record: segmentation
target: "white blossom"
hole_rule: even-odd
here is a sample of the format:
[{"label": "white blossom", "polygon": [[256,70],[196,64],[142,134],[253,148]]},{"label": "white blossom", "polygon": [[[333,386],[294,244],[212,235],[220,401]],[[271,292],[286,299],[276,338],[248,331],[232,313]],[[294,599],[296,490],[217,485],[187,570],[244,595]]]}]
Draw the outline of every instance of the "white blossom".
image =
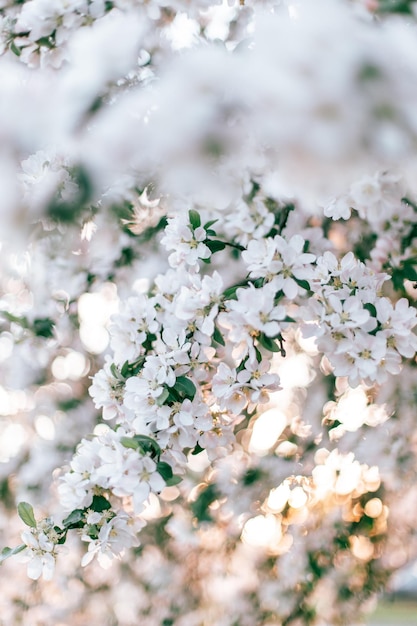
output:
[{"label": "white blossom", "polygon": [[138,545],[138,541],[135,532],[133,521],[125,514],[122,513],[105,522],[101,526],[97,539],[91,539],[87,534],[82,537],[84,541],[88,542],[88,550],[82,559],[81,565],[86,567],[96,556],[101,566],[105,568],[110,567],[111,563],[114,558],[120,558],[126,549]]},{"label": "white blossom", "polygon": [[22,555],[22,560],[27,563],[27,573],[30,579],[37,580],[42,576],[46,581],[52,580],[55,568],[56,552],[58,538],[51,525],[47,523],[39,528],[32,528],[22,532],[21,537],[23,542],[27,546]]}]

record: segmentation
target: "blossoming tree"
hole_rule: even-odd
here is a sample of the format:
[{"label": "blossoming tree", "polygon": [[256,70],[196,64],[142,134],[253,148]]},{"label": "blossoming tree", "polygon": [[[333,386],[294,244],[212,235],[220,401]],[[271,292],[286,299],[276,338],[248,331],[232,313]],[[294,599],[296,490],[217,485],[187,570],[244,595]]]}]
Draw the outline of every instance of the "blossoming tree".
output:
[{"label": "blossoming tree", "polygon": [[397,570],[416,556],[416,380],[417,189],[415,179],[417,132],[417,10],[411,0],[283,0],[197,1],[5,0],[1,4],[0,205],[2,219],[0,325],[1,526],[3,534],[4,624],[199,626],[320,626],[358,623]]}]

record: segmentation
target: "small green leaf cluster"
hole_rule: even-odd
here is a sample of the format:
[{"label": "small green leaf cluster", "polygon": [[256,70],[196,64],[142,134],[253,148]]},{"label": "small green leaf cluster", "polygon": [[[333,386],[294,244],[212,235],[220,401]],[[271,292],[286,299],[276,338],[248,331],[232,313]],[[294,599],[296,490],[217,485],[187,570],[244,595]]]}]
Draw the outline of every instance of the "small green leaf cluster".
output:
[{"label": "small green leaf cluster", "polygon": [[55,322],[51,319],[47,317],[41,318],[36,318],[32,321],[29,320],[27,316],[18,316],[6,311],[1,311],[0,316],[2,317],[10,323],[18,324],[23,329],[30,332],[35,336],[47,339],[54,337],[54,330]]},{"label": "small green leaf cluster", "polygon": [[[204,224],[203,227],[206,232],[206,239],[202,241],[205,244],[212,254],[223,250],[228,246],[240,252],[246,249],[242,246],[235,243],[218,239],[213,239],[213,237],[217,237],[217,233],[212,227],[218,220],[211,220]],[[197,211],[193,210],[188,211],[190,225],[193,231],[202,226],[201,225],[201,216]],[[210,263],[210,258],[200,259],[205,263]]]},{"label": "small green leaf cluster", "polygon": [[[50,518],[43,519],[39,522],[36,521],[33,508],[28,502],[20,502],[18,505],[18,513],[23,522],[29,527],[36,536],[38,531],[47,533],[49,539],[56,545],[63,545],[66,541],[68,530],[79,529],[84,529],[87,535],[93,538],[98,538],[99,527],[95,524],[90,524],[86,526],[88,513],[94,512],[103,514],[104,519],[110,519],[115,516],[111,508],[111,504],[105,496],[101,495],[94,495],[91,504],[83,509],[74,509],[62,522],[62,527],[53,524]],[[24,550],[28,545],[22,544],[13,548],[4,548],[0,556],[0,564],[8,558]]]},{"label": "small green leaf cluster", "polygon": [[194,502],[191,503],[191,509],[193,514],[199,523],[204,522],[209,522],[213,519],[211,514],[209,510],[210,505],[214,502],[220,497],[220,493],[216,485],[213,483],[208,485],[203,489],[200,492]]},{"label": "small green leaf cluster", "polygon": [[417,257],[411,257],[401,261],[398,267],[392,268],[392,278],[394,289],[399,292],[405,292],[404,285],[405,280],[413,281],[412,282],[417,284]]},{"label": "small green leaf cluster", "polygon": [[413,16],[415,13],[413,7],[415,0],[378,0],[377,12],[383,14],[395,13]]},{"label": "small green leaf cluster", "polygon": [[157,460],[156,466],[159,473],[165,481],[167,486],[173,486],[181,482],[182,478],[173,474],[172,467],[167,463],[163,461],[159,461],[162,451],[158,443],[152,438],[142,434],[138,434],[131,437],[123,437],[119,440],[124,447],[139,451],[140,454],[144,455],[148,455],[152,458]]}]

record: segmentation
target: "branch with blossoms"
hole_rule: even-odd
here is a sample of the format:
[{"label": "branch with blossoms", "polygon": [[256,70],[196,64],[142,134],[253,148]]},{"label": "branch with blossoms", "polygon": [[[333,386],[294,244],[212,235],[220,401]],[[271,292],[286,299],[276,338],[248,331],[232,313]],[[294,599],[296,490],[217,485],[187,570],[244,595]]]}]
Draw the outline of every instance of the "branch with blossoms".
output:
[{"label": "branch with blossoms", "polygon": [[[415,388],[417,249],[416,188],[413,173],[416,139],[415,97],[417,40],[411,24],[414,3],[352,0],[233,2],[199,1],[54,3],[47,0],[3,3],[0,20],[0,69],[5,95],[2,111],[1,197],[6,275],[1,281],[0,361],[6,381],[0,392],[2,443],[0,491],[10,511],[16,506],[26,529],[0,556],[11,572],[21,558],[31,579],[49,581],[31,587],[46,595],[63,576],[86,582],[78,603],[92,612],[75,617],[72,594],[61,594],[55,614],[27,614],[25,620],[46,623],[69,622],[162,624],[278,624],[349,623],[401,565],[415,555]],[[11,620],[21,621],[15,591],[21,585],[9,589]],[[60,504],[48,503],[49,474],[54,471],[53,492]],[[100,355],[107,347],[106,321],[119,304],[109,324],[110,347],[103,363]]]},{"label": "branch with blossoms", "polygon": [[[315,336],[318,349],[328,360],[336,377],[347,377],[350,385],[383,383],[390,374],[399,374],[402,359],[414,357],[417,345],[413,329],[417,323],[416,312],[404,297],[395,303],[379,294],[389,274],[376,272],[349,253],[339,259],[328,250],[320,256],[308,251],[312,243],[299,235],[286,236],[285,227],[289,216],[288,207],[275,208],[269,235],[250,239],[245,246],[221,235],[225,225],[220,218],[205,221],[195,209],[168,219],[161,243],[170,253],[168,272],[158,275],[150,292],[127,300],[110,326],[114,362],[108,356],[104,368],[95,375],[90,391],[96,407],[103,410],[103,419],[116,425],[99,435],[82,440],[58,487],[62,507],[69,513],[60,526],[47,519],[36,524],[29,504],[21,504],[21,517],[31,528],[22,535],[30,577],[51,576],[52,562],[70,530],[77,530],[89,548],[81,564],[86,565],[97,555],[101,564],[121,555],[125,549],[137,545],[137,531],[147,523],[140,517],[150,496],[179,483],[187,468],[187,454],[205,450],[211,462],[233,451],[238,426],[259,410],[259,406],[268,402],[270,393],[279,389],[279,378],[271,366],[274,353],[285,357],[284,338],[291,327],[303,326],[305,334]],[[244,273],[235,284],[225,285],[219,270],[209,274],[208,268],[228,246],[238,251],[237,270]],[[4,551],[5,558],[21,550],[21,546]]]}]

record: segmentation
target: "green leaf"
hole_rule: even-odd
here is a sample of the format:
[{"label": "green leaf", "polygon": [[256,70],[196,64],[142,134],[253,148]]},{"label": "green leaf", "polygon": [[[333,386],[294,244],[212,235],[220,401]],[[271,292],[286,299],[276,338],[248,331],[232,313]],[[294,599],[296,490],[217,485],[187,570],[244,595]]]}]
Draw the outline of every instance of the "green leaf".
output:
[{"label": "green leaf", "polygon": [[277,202],[274,198],[268,197],[264,198],[264,203],[269,212],[273,213],[275,217],[275,220],[279,219],[278,218],[279,210],[279,206]]},{"label": "green leaf", "polygon": [[10,48],[13,53],[17,56],[20,57],[21,55],[21,49],[17,47],[14,41],[12,41],[11,45],[10,43]]},{"label": "green leaf", "polygon": [[214,341],[223,346],[225,346],[225,341],[222,335],[217,326],[215,326],[213,336]]},{"label": "green leaf", "polygon": [[191,503],[191,509],[193,514],[199,522],[207,521],[211,521],[212,517],[209,511],[208,512],[208,508],[219,496],[219,494],[216,485],[212,484],[207,486],[207,488],[200,492],[196,500]]},{"label": "green leaf", "polygon": [[173,475],[171,479],[166,480],[166,484],[168,487],[177,485],[178,484],[183,481],[182,477],[175,475]]},{"label": "green leaf", "polygon": [[405,278],[412,281],[417,281],[417,272],[415,266],[405,261],[403,264],[403,268],[402,273]]},{"label": "green leaf", "polygon": [[157,470],[165,481],[167,481],[173,477],[173,473],[172,468],[168,463],[161,461],[160,460],[157,464]]},{"label": "green leaf", "polygon": [[[218,219],[208,221],[205,225],[204,223],[204,229],[205,229],[207,233],[209,233],[209,229],[217,222],[218,222]],[[212,232],[215,234],[216,234],[213,230]]]},{"label": "green leaf", "polygon": [[72,180],[77,186],[77,192],[71,201],[64,201],[58,195],[53,198],[48,208],[48,213],[51,218],[56,221],[68,223],[72,223],[76,221],[81,214],[88,209],[88,204],[93,198],[93,193],[94,189],[88,171],[80,166],[75,166],[69,170]]},{"label": "green leaf", "polygon": [[[60,529],[58,526],[54,526],[54,529],[59,537],[58,542],[57,540],[58,545],[63,545],[66,541],[68,528],[64,530]],[[71,528],[77,528],[82,527],[82,523],[80,526],[76,526],[72,527],[71,525]]]},{"label": "green leaf", "polygon": [[264,278],[259,278],[254,280],[253,281],[253,285],[257,288],[261,288],[264,284]]},{"label": "green leaf", "polygon": [[36,528],[37,524],[34,515],[33,507],[28,503],[24,502],[20,502],[17,507],[18,513],[23,522],[29,527]]},{"label": "green leaf", "polygon": [[[104,102],[104,100],[103,96],[99,95],[95,97],[89,106],[85,113],[85,116],[89,118],[99,111],[103,106]],[[122,207],[122,211],[128,203],[126,202]]]},{"label": "green leaf", "polygon": [[111,505],[109,501],[103,496],[99,496],[95,495],[93,498],[92,503],[89,508],[96,512],[102,512],[111,508]]},{"label": "green leaf", "polygon": [[261,480],[264,476],[264,474],[261,469],[255,467],[253,468],[249,468],[243,476],[242,481],[245,486],[247,486],[251,485],[257,481]]},{"label": "green leaf", "polygon": [[135,438],[129,437],[122,437],[120,440],[121,444],[126,448],[134,449],[134,450],[138,449],[140,444],[139,443]]},{"label": "green leaf", "polygon": [[409,15],[413,15],[412,4],[412,0],[379,0],[377,11],[380,13],[397,13]]},{"label": "green leaf", "polygon": [[[131,376],[136,376],[142,368],[145,362],[146,356],[142,356],[132,363],[128,364],[128,375]],[[150,336],[148,336],[146,340],[142,345],[146,345],[145,344],[148,340]],[[154,341],[151,337],[150,342]],[[152,337],[155,338],[154,334]]]},{"label": "green leaf", "polygon": [[242,286],[240,285],[235,285],[226,289],[223,293],[223,295],[225,300],[236,300],[237,298],[237,294],[236,296],[237,289]]},{"label": "green leaf", "polygon": [[161,406],[165,403],[169,396],[170,395],[168,389],[166,388],[165,387],[159,397],[156,400],[156,404],[159,406]]},{"label": "green leaf", "polygon": [[260,184],[253,180],[251,180],[252,187],[250,191],[245,197],[245,199],[247,203],[251,203],[253,201],[260,189]]},{"label": "green leaf", "polygon": [[22,551],[27,547],[25,544],[20,544],[20,545],[13,548],[6,547],[1,551],[0,556],[0,564],[2,564],[5,560],[14,555],[17,554]]},{"label": "green leaf", "polygon": [[295,210],[295,204],[288,204],[281,207],[279,205],[273,198],[266,198],[264,202],[269,211],[274,214],[274,221],[275,227],[272,228],[267,235],[267,237],[273,237],[277,234],[281,234],[286,226],[291,211]]},{"label": "green leaf", "polygon": [[83,526],[85,517],[85,511],[80,509],[76,509],[71,512],[63,521],[64,528],[79,528]]},{"label": "green leaf", "polygon": [[354,244],[353,249],[354,254],[358,257],[360,261],[364,262],[370,258],[370,253],[374,247],[378,236],[374,233],[363,233],[358,241]]},{"label": "green leaf", "polygon": [[279,347],[274,340],[267,336],[263,333],[261,333],[257,338],[259,343],[267,350],[271,352],[280,352],[280,348]]},{"label": "green leaf", "polygon": [[392,274],[392,278],[393,284],[395,290],[398,291],[402,290],[404,285],[404,277],[401,270],[394,270]]},{"label": "green leaf", "polygon": [[16,323],[18,324],[24,328],[28,328],[28,322],[26,317],[14,315],[6,311],[1,311],[1,316],[5,318],[8,321],[12,323]]},{"label": "green leaf", "polygon": [[120,371],[121,374],[123,378],[126,378],[129,372],[129,362],[127,361],[125,361]]},{"label": "green leaf", "polygon": [[159,445],[155,440],[150,437],[143,435],[135,435],[135,439],[138,440],[141,447],[145,453],[149,453],[153,456],[159,456],[161,453],[161,449]]},{"label": "green leaf", "polygon": [[241,288],[242,287],[246,287],[248,283],[247,281],[243,281],[226,289],[223,293],[224,299],[226,300],[233,299],[237,299],[237,294],[236,296],[237,289]]},{"label": "green leaf", "polygon": [[150,453],[152,457],[160,456],[161,452],[160,446],[158,444],[155,440],[145,435],[136,435],[133,437],[122,437],[120,441],[124,447],[129,448],[136,449],[134,450],[140,449],[143,454]]},{"label": "green leaf", "polygon": [[405,204],[410,206],[416,213],[417,211],[417,205],[408,198],[407,197],[403,197],[402,199],[401,197],[401,202],[403,202]]},{"label": "green leaf", "polygon": [[54,48],[55,46],[54,40],[52,36],[44,36],[36,40],[36,43],[40,46],[46,47],[50,49]]},{"label": "green leaf", "polygon": [[373,304],[369,303],[365,303],[367,304],[364,304],[363,308],[369,312],[372,317],[377,318],[377,312],[376,308]]},{"label": "green leaf", "polygon": [[381,79],[383,75],[380,68],[376,64],[369,62],[365,62],[360,68],[358,73],[358,77],[360,81],[373,81]]},{"label": "green leaf", "polygon": [[0,315],[6,319],[10,322],[19,324],[22,328],[29,329],[37,336],[48,338],[53,337],[54,323],[51,319],[47,318],[36,318],[31,324],[26,317],[22,316],[16,316],[6,311],[1,311]]},{"label": "green leaf", "polygon": [[68,412],[71,411],[79,406],[82,401],[80,398],[76,398],[72,397],[72,398],[65,399],[58,402],[57,405],[60,410],[64,412]]},{"label": "green leaf", "polygon": [[173,403],[182,401],[182,396],[174,389],[176,388],[170,388],[169,390],[169,394],[167,400],[167,404],[170,405]]},{"label": "green leaf", "polygon": [[179,393],[192,401],[194,399],[196,392],[196,388],[193,382],[189,378],[182,376],[180,376],[176,379],[175,388]]},{"label": "green leaf", "polygon": [[417,282],[417,275],[416,262],[415,258],[411,257],[411,258],[404,260],[399,268],[392,268],[392,279],[395,290],[404,291],[404,280],[407,279],[414,282]]},{"label": "green leaf", "polygon": [[308,281],[302,279],[298,279],[294,277],[295,282],[301,287],[304,289],[308,291],[310,291],[310,285],[308,282]]},{"label": "green leaf", "polygon": [[110,366],[110,370],[114,378],[120,380],[121,373],[120,373],[118,368],[115,363],[112,363]]},{"label": "green leaf", "polygon": [[36,318],[33,323],[33,330],[36,336],[40,336],[42,337],[49,338],[53,337],[54,323],[51,319],[47,318]]},{"label": "green leaf", "polygon": [[197,455],[205,450],[201,447],[199,443],[197,443],[195,447],[192,451],[191,454],[193,455]]},{"label": "green leaf", "polygon": [[200,216],[198,212],[194,210],[189,210],[189,219],[190,223],[194,230],[199,227],[201,226],[201,220]]},{"label": "green leaf", "polygon": [[209,249],[212,253],[215,253],[224,249],[225,249],[226,245],[224,242],[217,240],[207,240],[209,241],[205,241],[205,244]]},{"label": "green leaf", "polygon": [[[156,335],[152,334],[154,333],[151,333],[147,334],[146,338],[142,343],[143,348],[144,346],[145,351],[148,351],[152,350],[153,344],[153,343],[156,339]],[[137,368],[137,372],[142,367],[146,357],[142,357],[136,361],[135,364],[139,364],[140,366],[138,370]]]}]

